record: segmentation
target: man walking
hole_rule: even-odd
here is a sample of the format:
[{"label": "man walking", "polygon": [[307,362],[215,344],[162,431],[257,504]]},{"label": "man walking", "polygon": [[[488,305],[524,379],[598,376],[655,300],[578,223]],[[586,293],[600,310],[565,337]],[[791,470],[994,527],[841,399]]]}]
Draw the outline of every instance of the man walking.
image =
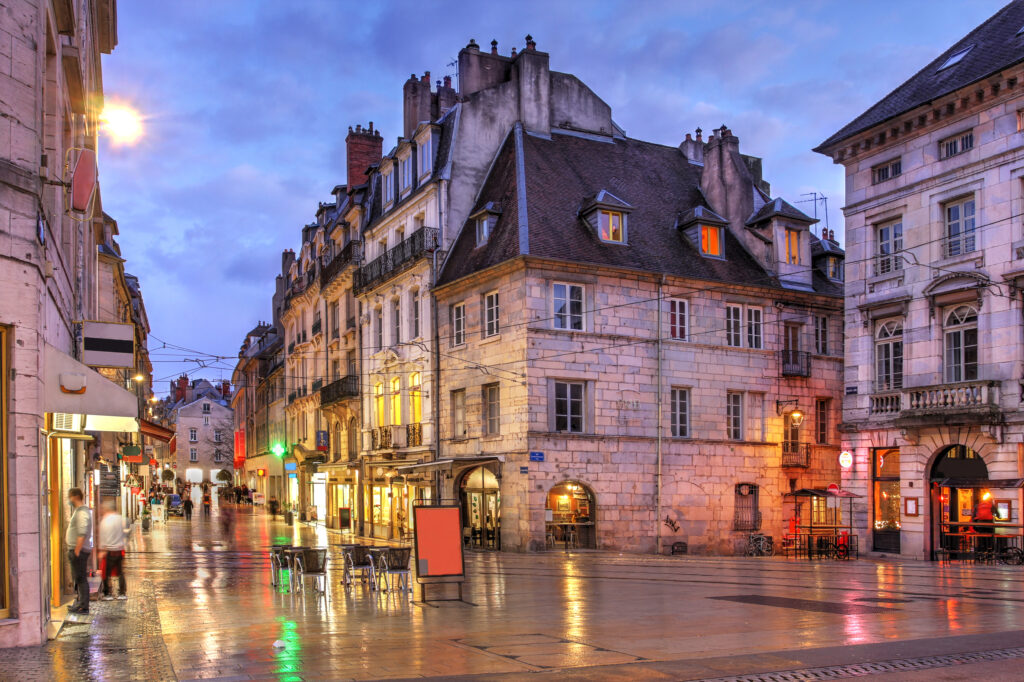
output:
[{"label": "man walking", "polygon": [[190,496],[186,496],[183,501],[183,508],[186,521],[191,521],[193,508],[193,503]]},{"label": "man walking", "polygon": [[85,614],[89,612],[90,595],[87,574],[88,561],[93,547],[92,535],[93,531],[91,510],[85,505],[82,489],[72,487],[68,492],[68,500],[74,509],[66,531],[65,540],[72,575],[77,594],[76,600],[69,609],[69,613]]},{"label": "man walking", "polygon": [[100,555],[103,567],[102,576],[102,599],[107,601],[115,599],[110,590],[110,578],[114,575],[118,576],[119,590],[117,598],[122,600],[127,599],[126,590],[126,582],[123,571],[123,564],[125,540],[128,530],[123,518],[115,509],[114,502],[111,500],[104,503],[103,514],[99,529]]}]

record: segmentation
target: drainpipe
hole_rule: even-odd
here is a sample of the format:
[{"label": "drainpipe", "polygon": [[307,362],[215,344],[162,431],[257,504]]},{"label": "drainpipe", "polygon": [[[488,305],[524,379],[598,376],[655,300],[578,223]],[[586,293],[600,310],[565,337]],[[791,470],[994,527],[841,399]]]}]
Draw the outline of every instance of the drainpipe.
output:
[{"label": "drainpipe", "polygon": [[[438,305],[435,291],[438,275],[437,271],[438,265],[437,258],[439,249],[444,242],[444,211],[442,207],[442,202],[445,196],[446,181],[439,180],[437,189],[438,235],[438,241],[432,254],[431,277],[431,291],[430,295],[433,332],[433,388],[432,392],[433,412],[433,433],[435,460],[441,459],[440,442],[440,377],[441,373],[440,364],[440,340],[438,322]],[[435,465],[434,474],[435,503],[441,503],[443,498],[442,479],[439,469]]]},{"label": "drainpipe", "polygon": [[662,306],[663,287],[665,279],[663,274],[658,284],[657,311],[657,422],[656,428],[657,438],[657,459],[655,480],[656,488],[656,551],[658,555],[662,554],[662,530],[661,521],[662,499],[662,459],[663,401],[662,378],[663,369],[662,354],[662,319],[663,315]]}]

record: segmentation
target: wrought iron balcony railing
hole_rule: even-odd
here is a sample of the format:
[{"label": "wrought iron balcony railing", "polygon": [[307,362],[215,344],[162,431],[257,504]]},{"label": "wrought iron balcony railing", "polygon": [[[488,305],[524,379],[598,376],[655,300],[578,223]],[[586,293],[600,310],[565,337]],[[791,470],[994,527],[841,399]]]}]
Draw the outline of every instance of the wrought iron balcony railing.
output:
[{"label": "wrought iron balcony railing", "polygon": [[328,384],[320,389],[321,405],[325,406],[346,398],[359,397],[359,377],[356,375],[348,375]]},{"label": "wrought iron balcony railing", "polygon": [[353,288],[357,293],[365,290],[394,276],[422,255],[432,252],[438,248],[439,232],[437,228],[423,227],[394,247],[361,268],[355,274]]},{"label": "wrought iron balcony railing", "polygon": [[781,465],[784,467],[798,467],[807,468],[810,462],[811,446],[809,443],[803,443],[788,441],[783,441],[782,448]]},{"label": "wrought iron balcony railing", "polygon": [[371,449],[375,450],[388,449],[392,447],[392,426],[379,426],[371,430]]},{"label": "wrought iron balcony railing", "polygon": [[361,257],[361,250],[362,242],[357,240],[352,240],[328,263],[321,269],[320,276],[320,284],[322,290],[349,265],[358,263]]},{"label": "wrought iron balcony railing", "polygon": [[312,335],[315,336],[321,332],[322,328],[322,323],[320,319],[315,319],[312,324]]},{"label": "wrought iron balcony railing", "polygon": [[423,441],[422,427],[422,423],[411,423],[406,425],[406,442],[409,447],[421,446]]},{"label": "wrought iron balcony railing", "polygon": [[782,376],[806,377],[810,376],[810,353],[804,351],[786,350],[781,350],[779,353]]}]

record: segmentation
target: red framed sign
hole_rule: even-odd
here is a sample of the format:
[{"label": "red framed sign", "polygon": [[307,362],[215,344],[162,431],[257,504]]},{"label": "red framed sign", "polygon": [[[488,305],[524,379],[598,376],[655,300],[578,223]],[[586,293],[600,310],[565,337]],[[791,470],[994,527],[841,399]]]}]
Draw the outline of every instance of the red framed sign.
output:
[{"label": "red framed sign", "polygon": [[448,506],[417,506],[413,508],[415,531],[415,547],[418,579],[465,577],[462,537],[461,508],[455,504]]}]

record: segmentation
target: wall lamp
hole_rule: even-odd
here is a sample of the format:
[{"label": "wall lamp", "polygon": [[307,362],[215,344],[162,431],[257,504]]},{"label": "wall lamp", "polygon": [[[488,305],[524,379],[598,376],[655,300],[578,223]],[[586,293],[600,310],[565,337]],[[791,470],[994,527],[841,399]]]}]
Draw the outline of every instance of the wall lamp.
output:
[{"label": "wall lamp", "polygon": [[776,400],[777,414],[781,416],[787,413],[787,407],[792,406],[788,412],[792,425],[799,427],[802,423],[804,415],[799,408],[797,399],[792,399],[788,400]]}]

